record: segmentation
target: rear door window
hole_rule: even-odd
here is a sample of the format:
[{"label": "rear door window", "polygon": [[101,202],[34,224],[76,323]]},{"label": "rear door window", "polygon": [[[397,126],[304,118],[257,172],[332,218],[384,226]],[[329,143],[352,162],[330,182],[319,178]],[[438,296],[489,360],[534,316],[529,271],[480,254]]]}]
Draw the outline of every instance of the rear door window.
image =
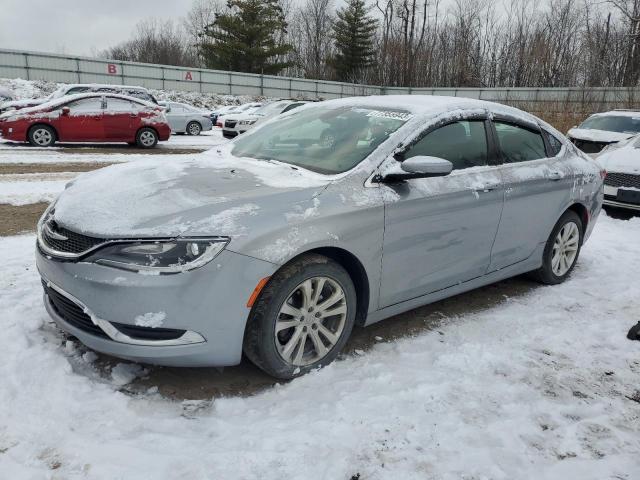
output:
[{"label": "rear door window", "polygon": [[488,165],[488,147],[484,120],[474,120],[472,121],[459,121],[451,123],[432,131],[412,146],[404,155],[405,159],[416,156],[431,156],[449,160],[453,165],[453,169],[463,169],[478,166]]},{"label": "rear door window", "polygon": [[135,111],[135,106],[133,102],[122,99],[116,98],[108,98],[106,107],[107,111],[112,112],[131,112]]},{"label": "rear door window", "polygon": [[103,108],[103,99],[100,97],[91,97],[93,98],[88,98],[74,101],[67,104],[66,106],[69,107],[72,114],[78,114],[94,112],[101,112]]},{"label": "rear door window", "polygon": [[544,142],[541,134],[518,125],[504,122],[495,121],[494,123],[498,139],[499,146],[505,163],[516,163],[539,159],[546,158],[546,154]]}]

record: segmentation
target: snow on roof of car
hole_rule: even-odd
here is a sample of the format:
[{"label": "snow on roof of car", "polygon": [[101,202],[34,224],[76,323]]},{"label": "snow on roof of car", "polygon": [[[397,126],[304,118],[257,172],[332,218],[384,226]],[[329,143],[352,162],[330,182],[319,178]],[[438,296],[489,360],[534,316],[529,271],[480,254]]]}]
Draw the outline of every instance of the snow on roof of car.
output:
[{"label": "snow on roof of car", "polygon": [[590,116],[622,116],[636,118],[640,118],[640,111],[634,110],[611,110],[613,111],[600,112],[596,113]]},{"label": "snow on roof of car", "polygon": [[149,92],[146,88],[138,86],[125,85],[115,84],[106,84],[89,83],[85,84],[70,84],[60,87],[60,90],[68,90],[79,87],[96,88],[111,88],[120,90],[124,89],[131,90],[135,90]]},{"label": "snow on roof of car", "polygon": [[22,109],[16,112],[7,112],[7,114],[27,114],[40,111],[45,108],[55,107],[59,105],[86,98],[99,97],[106,96],[112,98],[117,98],[132,101],[151,107],[157,108],[158,105],[140,99],[136,97],[133,97],[120,94],[104,92],[88,92],[77,94],[69,95],[46,102],[33,107]]},{"label": "snow on roof of car", "polygon": [[104,92],[89,92],[77,94],[69,95],[44,102],[32,107],[25,108],[18,110],[11,110],[4,113],[0,114],[0,118],[7,118],[11,117],[16,118],[23,118],[32,113],[42,112],[44,110],[85,98],[100,97],[106,96],[112,98],[117,98],[130,101],[133,101],[148,107],[159,108],[156,104],[142,100],[138,98],[120,94]]},{"label": "snow on roof of car", "polygon": [[377,96],[354,97],[323,101],[322,105],[349,106],[371,107],[395,109],[400,109],[416,115],[434,114],[463,109],[483,109],[495,112],[504,113],[530,121],[538,121],[535,117],[521,110],[492,102],[470,98],[460,97],[425,95],[375,95]]}]

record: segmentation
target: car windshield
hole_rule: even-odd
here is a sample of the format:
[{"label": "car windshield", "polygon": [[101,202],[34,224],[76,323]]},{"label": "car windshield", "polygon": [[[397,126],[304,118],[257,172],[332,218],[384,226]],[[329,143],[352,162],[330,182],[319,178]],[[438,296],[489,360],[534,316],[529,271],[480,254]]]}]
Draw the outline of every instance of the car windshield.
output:
[{"label": "car windshield", "polygon": [[264,160],[274,160],[298,166],[324,174],[334,174],[344,172],[354,167],[369,155],[396,130],[410,119],[412,115],[405,111],[382,108],[353,106],[349,107],[332,108],[325,106],[316,106],[293,113],[278,121],[274,121],[248,134],[244,135],[234,142],[232,154],[239,157],[247,157]]},{"label": "car windshield", "polygon": [[579,128],[584,129],[593,129],[623,133],[640,133],[640,113],[639,116],[635,117],[619,115],[594,116],[587,119],[581,124]]}]

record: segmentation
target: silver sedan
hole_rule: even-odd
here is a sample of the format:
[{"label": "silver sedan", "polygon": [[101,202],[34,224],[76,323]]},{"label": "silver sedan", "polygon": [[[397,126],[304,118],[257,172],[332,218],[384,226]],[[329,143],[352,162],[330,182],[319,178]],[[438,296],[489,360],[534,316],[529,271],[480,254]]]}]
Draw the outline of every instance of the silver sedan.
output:
[{"label": "silver sedan", "polygon": [[209,113],[187,104],[174,102],[160,102],[161,105],[166,107],[166,117],[173,133],[185,133],[189,135],[199,135],[203,131],[211,131],[213,126]]},{"label": "silver sedan", "polygon": [[355,324],[367,325],[423,305],[529,271],[544,284],[558,284],[569,277],[602,207],[604,173],[595,161],[576,149],[562,134],[537,118],[513,108],[476,100],[423,96],[380,96],[335,100],[302,106],[200,156],[170,162],[153,160],[116,165],[81,176],[70,185],[43,215],[38,227],[37,267],[43,279],[46,309],[58,325],[94,350],[137,361],[176,366],[220,366],[238,364],[243,353],[263,370],[279,378],[291,378],[333,361],[343,348]]}]

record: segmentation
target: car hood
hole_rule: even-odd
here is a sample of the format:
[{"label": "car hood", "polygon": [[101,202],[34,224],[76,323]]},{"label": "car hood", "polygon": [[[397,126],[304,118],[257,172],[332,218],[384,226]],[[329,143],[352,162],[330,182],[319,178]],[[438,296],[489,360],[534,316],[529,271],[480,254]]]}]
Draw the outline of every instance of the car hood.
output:
[{"label": "car hood", "polygon": [[226,115],[224,116],[225,120],[256,120],[264,117],[254,114],[247,113],[249,114],[232,114]]},{"label": "car hood", "polygon": [[611,143],[626,139],[636,135],[635,133],[622,133],[602,130],[573,128],[568,131],[567,136],[577,139],[595,142]]},{"label": "car hood", "polygon": [[231,147],[222,147],[191,158],[168,162],[164,160],[145,160],[112,166],[82,175],[70,183],[57,200],[54,209],[54,218],[58,224],[73,231],[100,238],[165,237],[196,235],[225,236],[230,237],[248,235],[256,223],[267,222],[274,211],[288,209],[300,202],[308,201],[331,182],[330,177],[280,163],[232,157],[229,151]]},{"label": "car hood", "polygon": [[597,157],[597,160],[607,171],[614,172],[636,174],[640,174],[640,149],[634,146],[635,140],[625,145],[617,148],[614,145],[605,150]]}]

